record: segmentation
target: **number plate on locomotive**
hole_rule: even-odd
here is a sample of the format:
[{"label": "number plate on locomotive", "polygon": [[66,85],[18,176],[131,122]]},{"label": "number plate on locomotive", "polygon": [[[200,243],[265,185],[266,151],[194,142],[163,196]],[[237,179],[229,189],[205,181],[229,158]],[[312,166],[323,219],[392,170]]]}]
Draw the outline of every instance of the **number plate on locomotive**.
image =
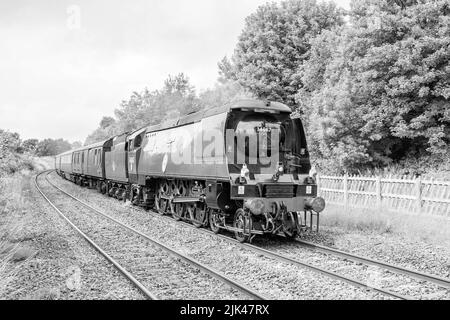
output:
[{"label": "number plate on locomotive", "polygon": [[238,186],[238,194],[241,195],[245,194],[245,186]]},{"label": "number plate on locomotive", "polygon": [[306,186],[306,194],[312,194],[312,186]]}]

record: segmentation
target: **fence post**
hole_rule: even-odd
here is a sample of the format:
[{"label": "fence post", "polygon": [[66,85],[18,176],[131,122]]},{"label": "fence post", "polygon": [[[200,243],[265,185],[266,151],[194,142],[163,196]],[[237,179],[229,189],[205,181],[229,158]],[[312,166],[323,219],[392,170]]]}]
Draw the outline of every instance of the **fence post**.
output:
[{"label": "fence post", "polygon": [[378,176],[376,178],[376,192],[377,206],[380,210],[382,206],[382,200],[381,183],[381,178],[382,177]]},{"label": "fence post", "polygon": [[416,207],[419,212],[421,211],[422,207],[422,190],[421,192],[422,186],[422,182],[420,177],[418,178],[416,178],[416,184],[415,182],[416,188]]},{"label": "fence post", "polygon": [[320,176],[318,173],[316,177],[317,192],[317,196],[318,196],[322,195],[320,193],[320,188],[321,190],[320,185],[320,179],[321,181]]},{"label": "fence post", "polygon": [[344,192],[344,204],[347,209],[348,205],[348,176],[347,172],[344,176],[343,184]]}]

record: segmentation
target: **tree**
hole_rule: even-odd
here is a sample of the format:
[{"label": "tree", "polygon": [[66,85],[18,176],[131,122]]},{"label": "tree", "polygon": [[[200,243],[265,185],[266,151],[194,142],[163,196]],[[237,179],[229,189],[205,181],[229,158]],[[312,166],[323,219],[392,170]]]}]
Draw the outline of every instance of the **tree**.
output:
[{"label": "tree", "polygon": [[19,170],[21,165],[21,159],[18,154],[18,153],[22,152],[21,142],[19,134],[6,131],[0,129],[0,176],[6,173],[11,174]]},{"label": "tree", "polygon": [[80,141],[76,141],[71,144],[71,149],[76,149],[82,147],[83,145]]},{"label": "tree", "polygon": [[100,128],[105,129],[110,126],[114,124],[115,124],[115,119],[111,117],[103,117],[100,123]]},{"label": "tree", "polygon": [[20,136],[18,133],[14,133],[0,129],[0,158],[2,154],[11,153],[21,153],[23,150],[21,145],[21,141]]},{"label": "tree", "polygon": [[313,41],[308,60],[303,61],[298,73],[305,85],[296,96],[300,108],[307,116],[308,129],[314,142],[311,146],[320,158],[333,160],[328,162],[343,170],[352,171],[369,166],[384,166],[408,157],[417,157],[435,154],[444,159],[449,150],[450,126],[450,112],[448,107],[450,96],[450,50],[450,38],[448,2],[444,0],[411,2],[402,8],[385,1],[364,0],[352,2],[351,25],[329,32],[324,32]]},{"label": "tree", "polygon": [[28,152],[34,154],[36,151],[38,146],[39,140],[37,139],[26,139],[28,140],[24,140],[22,144],[22,147],[25,152]]},{"label": "tree", "polygon": [[200,105],[204,108],[208,108],[221,106],[233,101],[240,99],[248,99],[254,97],[251,93],[240,85],[237,81],[229,80],[222,79],[214,88],[206,90],[199,95]]},{"label": "tree", "polygon": [[133,92],[129,99],[122,101],[119,108],[115,109],[115,118],[109,117],[103,117],[97,129],[86,138],[85,145],[104,140],[121,133],[133,131],[146,126],[160,123],[167,119],[182,116],[192,112],[199,111],[202,107],[199,99],[196,94],[195,89],[191,84],[189,79],[183,72],[175,76],[169,75],[165,81],[163,86],[160,90],[150,91],[146,88],[141,92]]},{"label": "tree", "polygon": [[61,139],[45,139],[41,141],[40,141],[37,148],[36,153],[37,156],[51,156],[56,155],[62,153],[71,149],[71,145],[68,141]]},{"label": "tree", "polygon": [[259,7],[255,13],[247,17],[245,27],[240,37],[231,61],[225,59],[220,62],[221,75],[228,78],[234,79],[258,97],[283,102],[291,106],[296,106],[295,95],[303,85],[297,71],[300,64],[307,58],[310,47],[310,41],[324,30],[333,28],[343,24],[343,15],[333,2],[324,2],[318,3],[314,0],[287,0],[279,4],[271,3]]},{"label": "tree", "polygon": [[[369,103],[360,103],[366,123],[361,131],[380,142],[374,150],[390,154],[397,158],[405,155],[410,152],[421,153],[425,150],[432,153],[445,153],[450,143],[450,112],[448,106],[450,98],[450,16],[448,10],[449,2],[445,0],[411,2],[403,9],[390,6],[383,1],[377,2],[366,0],[367,9],[360,8],[364,3],[355,3],[356,18],[355,23],[354,46],[365,44],[368,48],[354,57],[353,65],[359,85],[356,92]],[[405,147],[405,141],[416,147]],[[391,143],[386,150],[386,139]]]}]

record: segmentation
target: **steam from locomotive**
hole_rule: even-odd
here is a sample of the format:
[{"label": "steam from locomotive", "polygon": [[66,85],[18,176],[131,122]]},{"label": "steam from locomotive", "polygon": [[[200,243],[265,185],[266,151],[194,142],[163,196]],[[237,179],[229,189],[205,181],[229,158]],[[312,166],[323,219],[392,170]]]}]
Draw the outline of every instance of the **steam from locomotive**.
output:
[{"label": "steam from locomotive", "polygon": [[223,230],[233,231],[238,241],[250,241],[256,235],[284,233],[287,237],[294,237],[313,226],[314,218],[317,229],[319,222],[319,214],[325,207],[324,199],[318,197],[314,171],[311,167],[304,129],[300,119],[290,119],[291,109],[282,103],[253,100],[241,100],[227,105],[198,112],[154,126],[144,127],[134,132],[122,134],[101,142],[64,153],[55,157],[55,164],[58,174],[80,185],[95,188],[100,192],[121,200],[130,200],[133,204],[154,209],[162,214],[170,214],[177,220],[186,220],[198,227],[207,226],[217,233]]}]

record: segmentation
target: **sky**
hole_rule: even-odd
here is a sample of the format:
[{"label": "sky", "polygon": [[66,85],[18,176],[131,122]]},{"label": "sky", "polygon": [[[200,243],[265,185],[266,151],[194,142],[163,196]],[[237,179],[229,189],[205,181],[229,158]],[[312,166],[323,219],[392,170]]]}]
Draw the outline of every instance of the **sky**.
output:
[{"label": "sky", "polygon": [[[168,76],[184,72],[199,92],[215,85],[218,75],[217,63],[224,57],[232,54],[247,17],[268,0],[133,0],[129,1],[109,0],[39,0],[0,1],[0,129],[18,132],[23,139],[34,138],[62,138],[71,141],[83,141],[98,125],[103,116],[113,116],[116,108],[135,91],[146,89],[154,90],[162,87],[164,81]],[[350,0],[337,0],[340,6],[348,9]]]}]

